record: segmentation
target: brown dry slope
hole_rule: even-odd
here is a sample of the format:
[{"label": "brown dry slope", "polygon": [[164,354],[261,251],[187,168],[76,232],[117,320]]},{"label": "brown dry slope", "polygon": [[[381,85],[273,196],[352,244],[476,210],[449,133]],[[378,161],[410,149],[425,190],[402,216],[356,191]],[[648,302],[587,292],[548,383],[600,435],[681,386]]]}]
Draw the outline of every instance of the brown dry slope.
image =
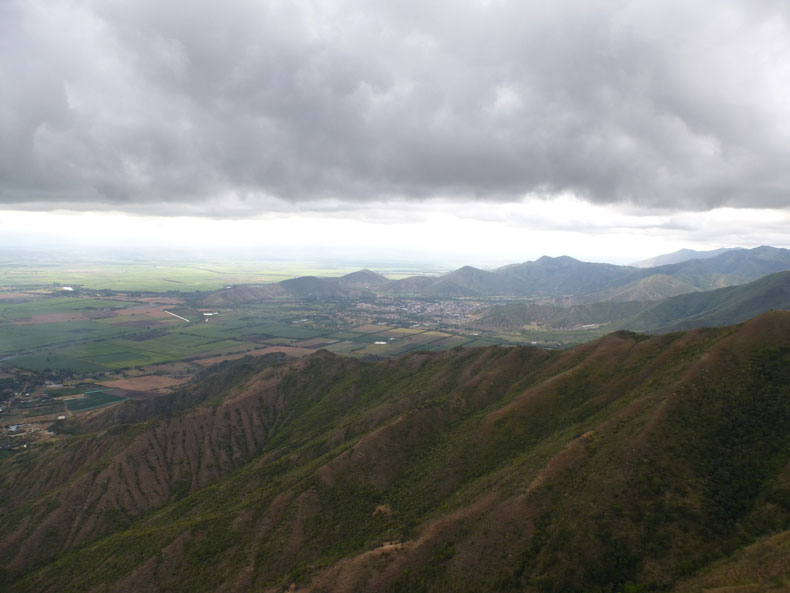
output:
[{"label": "brown dry slope", "polygon": [[786,575],[777,567],[790,517],[790,314],[772,313],[739,326],[650,337],[620,332],[566,352],[489,348],[413,354],[389,362],[367,363],[321,352],[286,365],[249,360],[231,364],[203,382],[157,401],[122,404],[87,426],[72,424],[73,438],[2,462],[0,558],[9,591],[281,591],[292,588],[303,591],[645,591],[717,586],[737,568],[748,586],[781,586]]}]

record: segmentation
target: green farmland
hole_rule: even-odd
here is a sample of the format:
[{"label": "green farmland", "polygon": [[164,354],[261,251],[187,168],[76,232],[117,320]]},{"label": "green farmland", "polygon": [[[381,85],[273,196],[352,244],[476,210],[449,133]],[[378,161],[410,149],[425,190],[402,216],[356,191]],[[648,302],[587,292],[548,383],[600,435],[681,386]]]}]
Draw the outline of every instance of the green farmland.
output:
[{"label": "green farmland", "polygon": [[4,364],[7,368],[19,368],[35,372],[44,372],[57,369],[66,369],[76,374],[87,374],[106,371],[106,367],[97,362],[86,359],[71,357],[58,353],[44,353],[36,354],[26,355],[5,359]]},{"label": "green farmland", "polygon": [[101,386],[90,383],[81,383],[71,387],[52,389],[46,389],[46,394],[56,397],[81,394],[90,391],[102,391]]},{"label": "green farmland", "polygon": [[105,406],[123,401],[128,398],[113,394],[111,391],[93,391],[85,393],[84,397],[66,400],[65,404],[67,409],[71,412],[78,412],[85,411]]},{"label": "green farmland", "polygon": [[[163,365],[185,363],[197,373],[199,359],[217,360],[250,352],[284,348],[294,356],[321,348],[356,357],[391,357],[415,350],[435,350],[496,343],[523,343],[525,336],[469,335],[421,323],[417,328],[411,320],[359,318],[348,312],[355,302],[309,299],[269,300],[211,309],[200,306],[204,293],[234,283],[270,282],[305,274],[328,276],[353,271],[306,265],[298,268],[272,265],[170,262],[156,263],[94,263],[21,266],[0,263],[0,369],[49,374],[56,383],[72,376],[106,380],[124,373],[170,373]],[[206,311],[219,314],[204,317]]]},{"label": "green farmland", "polygon": [[127,263],[85,265],[26,266],[0,263],[0,407],[5,410],[0,420],[6,424],[40,417],[47,422],[64,412],[80,413],[125,401],[122,394],[133,392],[142,397],[167,394],[206,372],[207,367],[240,357],[274,354],[301,358],[321,348],[353,358],[386,359],[412,352],[498,344],[524,343],[529,337],[523,332],[513,335],[469,330],[445,321],[440,312],[445,310],[457,321],[471,308],[462,298],[446,306],[433,300],[356,297],[331,298],[287,297],[218,301],[210,291],[232,284],[270,282],[305,274],[328,276],[351,271],[320,268],[289,269],[245,264],[235,265],[151,264]]},{"label": "green farmland", "polygon": [[[174,304],[172,298],[157,305],[149,299],[145,303],[136,299],[49,296],[43,295],[27,302],[0,303],[0,366],[7,369],[17,368],[39,373],[54,372],[79,375],[103,374],[182,361],[238,355],[268,347],[294,347],[309,350],[320,347],[351,356],[364,357],[391,357],[415,350],[437,350],[463,346],[518,342],[518,336],[489,336],[485,339],[425,328],[418,329],[379,324],[340,327],[332,321],[332,304],[311,302],[261,303],[224,309],[219,314],[205,319],[194,307]],[[164,311],[176,312],[191,321],[167,315]]]},{"label": "green farmland", "polygon": [[[31,300],[24,302],[0,302],[0,356],[4,368],[19,368],[35,372],[62,370],[78,374],[86,374],[187,359],[208,354],[216,355],[253,349],[255,345],[244,341],[226,331],[244,328],[244,323],[234,322],[231,316],[227,327],[220,321],[209,325],[201,322],[187,323],[162,313],[165,309],[188,310],[183,307],[147,305],[134,299],[126,300],[35,295]],[[188,308],[194,318],[202,321],[202,315]],[[306,332],[295,331],[300,336]]]}]

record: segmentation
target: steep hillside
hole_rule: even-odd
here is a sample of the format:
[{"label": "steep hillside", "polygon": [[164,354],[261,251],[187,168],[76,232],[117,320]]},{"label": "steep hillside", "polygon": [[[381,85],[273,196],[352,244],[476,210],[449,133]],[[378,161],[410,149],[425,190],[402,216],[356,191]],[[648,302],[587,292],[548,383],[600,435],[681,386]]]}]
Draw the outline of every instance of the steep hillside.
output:
[{"label": "steep hillside", "polygon": [[654,274],[667,274],[679,280],[690,283],[702,290],[708,290],[745,283],[770,274],[790,269],[790,250],[764,246],[751,249],[742,249],[730,251],[710,259],[699,259],[648,269]]},{"label": "steep hillside", "polygon": [[281,298],[287,295],[286,291],[278,284],[269,284],[267,285],[241,285],[228,288],[210,293],[201,300],[202,306],[215,307],[221,307],[232,306],[248,302],[270,299]]},{"label": "steep hillside", "polygon": [[657,301],[669,297],[702,291],[695,284],[679,279],[667,274],[658,273],[643,277],[623,285],[600,292],[585,295],[584,299],[576,299],[589,302],[613,301],[617,302],[640,301]]},{"label": "steep hillside", "polygon": [[262,285],[239,285],[210,293],[201,299],[201,304],[205,306],[220,307],[225,307],[264,300],[290,298],[354,298],[371,294],[368,288],[381,285],[368,275],[336,278],[321,278],[313,276],[307,276],[290,279],[277,283]]},{"label": "steep hillside", "polygon": [[292,296],[304,298],[339,298],[358,297],[368,293],[366,289],[354,287],[353,283],[347,284],[342,284],[338,278],[322,278],[311,276],[307,276],[287,280],[280,282],[279,286]]},{"label": "steep hillside", "polygon": [[475,322],[475,326],[485,329],[517,331],[523,328],[538,327],[549,329],[572,330],[588,324],[600,324],[610,328],[644,332],[662,332],[710,326],[720,326],[741,322],[771,310],[790,310],[790,272],[779,272],[746,284],[709,291],[680,295],[655,302],[643,301],[610,301],[565,307],[521,303],[495,306]]},{"label": "steep hillside", "polygon": [[430,286],[423,290],[423,295],[438,297],[462,297],[487,296],[501,294],[507,294],[513,291],[496,274],[469,266],[465,266],[438,278]]},{"label": "steep hillside", "polygon": [[164,403],[124,415],[120,405],[111,420],[98,414],[89,425],[72,424],[73,437],[1,461],[0,556],[7,591],[448,591],[661,591],[718,582],[732,567],[759,590],[783,579],[785,533],[790,524],[790,313],[775,312],[734,327],[646,337],[622,331],[565,352],[522,348],[488,348],[412,354],[388,362],[368,363],[322,352],[293,363],[240,361],[178,394],[172,407]]},{"label": "steep hillside", "polygon": [[708,593],[753,593],[757,591],[775,593],[787,593],[790,589],[790,531],[784,531],[775,535],[764,538],[739,551],[731,557],[715,563],[700,574],[680,584],[673,589],[673,593],[697,593],[701,591]]},{"label": "steep hillside", "polygon": [[682,249],[672,253],[661,255],[631,264],[633,267],[646,268],[679,263],[694,259],[708,259],[739,248],[720,248],[714,250],[702,251],[687,249]]},{"label": "steep hillside", "polygon": [[388,293],[399,295],[419,295],[423,294],[433,286],[436,282],[436,277],[428,276],[413,276],[394,281],[382,289]]},{"label": "steep hillside", "polygon": [[573,305],[565,307],[527,303],[517,303],[495,306],[471,325],[484,329],[515,331],[528,327],[568,330],[576,329],[589,324],[609,325],[614,321],[630,318],[648,307],[651,303],[641,302],[618,302],[611,301],[582,305]]},{"label": "steep hillside", "polygon": [[737,323],[771,310],[790,310],[790,272],[779,272],[747,284],[669,298],[650,306],[626,321],[617,322],[618,326],[637,331],[670,331],[709,326],[718,326]]}]

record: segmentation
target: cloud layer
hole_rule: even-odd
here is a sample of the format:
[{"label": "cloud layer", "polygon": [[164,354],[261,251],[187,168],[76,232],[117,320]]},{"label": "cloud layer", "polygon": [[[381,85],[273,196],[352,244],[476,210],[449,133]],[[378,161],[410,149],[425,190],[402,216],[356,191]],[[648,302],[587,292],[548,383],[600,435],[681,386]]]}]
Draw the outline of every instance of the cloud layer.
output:
[{"label": "cloud layer", "polygon": [[629,202],[647,208],[699,210],[717,207],[781,208],[790,204],[790,13],[787,2],[705,1],[445,1],[185,2],[57,0],[5,0],[0,9],[0,202],[17,207],[111,207],[133,211],[149,205],[161,212],[212,212],[225,200],[245,211],[266,208],[266,203],[436,198],[519,200],[525,195],[569,193],[597,203]]}]

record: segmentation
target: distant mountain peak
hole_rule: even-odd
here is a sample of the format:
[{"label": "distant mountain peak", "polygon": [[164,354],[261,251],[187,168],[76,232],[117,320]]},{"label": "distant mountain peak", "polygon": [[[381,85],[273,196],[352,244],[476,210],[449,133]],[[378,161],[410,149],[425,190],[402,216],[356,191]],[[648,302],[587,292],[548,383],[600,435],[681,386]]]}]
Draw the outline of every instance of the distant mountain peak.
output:
[{"label": "distant mountain peak", "polygon": [[544,255],[535,261],[535,263],[544,265],[549,264],[566,264],[583,263],[578,260],[570,256],[564,255],[559,256],[555,257]]},{"label": "distant mountain peak", "polygon": [[346,282],[350,281],[353,282],[358,282],[362,281],[380,283],[388,282],[387,278],[381,274],[366,268],[347,274],[341,277],[340,280]]},{"label": "distant mountain peak", "polygon": [[367,268],[364,268],[357,271],[342,276],[342,278],[357,276],[368,276],[383,277],[382,275]]},{"label": "distant mountain peak", "polygon": [[381,274],[366,268],[345,275],[341,277],[334,279],[339,286],[343,287],[347,290],[360,290],[365,291],[382,289],[393,282]]},{"label": "distant mountain peak", "polygon": [[454,273],[476,273],[481,271],[483,271],[478,268],[468,265],[466,265],[456,270],[455,271]]}]

